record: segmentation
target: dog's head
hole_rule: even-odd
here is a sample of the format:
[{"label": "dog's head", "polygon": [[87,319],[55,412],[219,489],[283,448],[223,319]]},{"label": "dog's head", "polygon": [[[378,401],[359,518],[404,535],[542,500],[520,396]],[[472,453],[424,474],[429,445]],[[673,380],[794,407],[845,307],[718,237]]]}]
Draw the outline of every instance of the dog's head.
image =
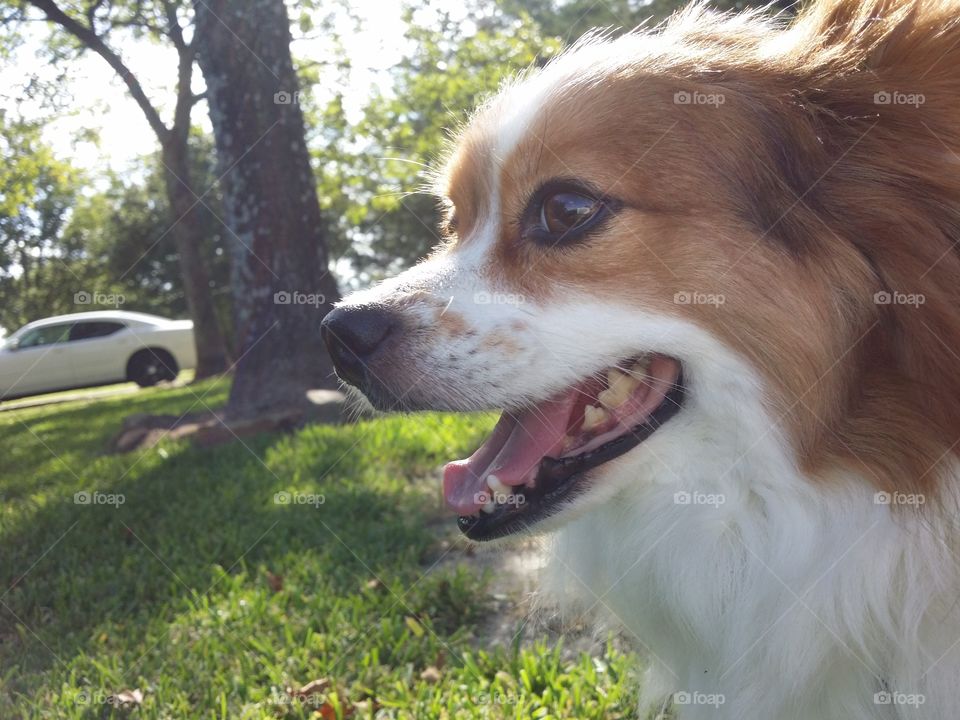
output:
[{"label": "dog's head", "polygon": [[[838,18],[823,8],[786,32],[755,16],[729,18],[693,10],[656,32],[587,39],[542,70],[523,76],[478,110],[461,135],[436,187],[445,207],[444,243],[427,259],[397,277],[348,298],[324,322],[325,336],[342,380],[357,386],[378,409],[503,410],[493,434],[471,458],[446,466],[445,495],[468,535],[485,540],[551,517],[560,519],[682,464],[763,451],[771,467],[784,458],[809,472],[864,438],[867,426],[853,426],[854,386],[873,372],[887,376],[893,396],[905,388],[905,362],[878,332],[898,332],[903,308],[877,302],[878,292],[913,292],[923,264],[878,241],[891,233],[890,202],[920,217],[888,174],[897,162],[889,147],[864,139],[878,120],[879,75],[849,79],[855,48],[852,16],[848,36],[834,28]],[[905,18],[898,16],[872,29],[885,38]],[[895,128],[906,108],[881,108]],[[880,435],[878,406],[871,410],[870,431]],[[944,247],[919,251],[930,262]]]}]

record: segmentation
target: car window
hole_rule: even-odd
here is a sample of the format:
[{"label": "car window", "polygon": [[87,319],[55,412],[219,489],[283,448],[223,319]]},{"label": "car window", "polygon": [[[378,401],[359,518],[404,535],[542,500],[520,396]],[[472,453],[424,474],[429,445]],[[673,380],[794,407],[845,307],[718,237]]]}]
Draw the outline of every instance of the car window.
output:
[{"label": "car window", "polygon": [[66,341],[73,323],[63,323],[61,324],[47,325],[31,329],[22,335],[18,340],[18,349],[48,345]]},{"label": "car window", "polygon": [[69,338],[70,341],[82,340],[109,336],[123,329],[126,326],[119,322],[107,321],[89,321],[76,323],[70,331]]}]

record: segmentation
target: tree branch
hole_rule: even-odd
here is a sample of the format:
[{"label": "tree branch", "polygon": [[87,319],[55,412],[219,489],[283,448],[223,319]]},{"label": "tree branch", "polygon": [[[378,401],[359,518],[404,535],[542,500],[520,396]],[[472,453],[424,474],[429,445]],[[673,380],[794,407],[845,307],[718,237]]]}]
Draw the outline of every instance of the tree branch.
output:
[{"label": "tree branch", "polygon": [[165,143],[169,135],[169,131],[159,114],[146,95],[139,81],[115,51],[108,46],[92,27],[86,26],[64,12],[54,0],[27,0],[27,2],[43,12],[49,21],[59,26],[78,40],[85,46],[102,57],[125,83],[129,92],[140,108],[161,143]]},{"label": "tree branch", "polygon": [[174,120],[171,132],[178,142],[186,143],[189,133],[191,112],[195,103],[192,88],[192,75],[196,52],[196,43],[187,44],[184,38],[182,28],[179,22],[176,5],[170,0],[162,0],[168,27],[168,34],[178,53],[178,69],[177,98],[174,113]]},{"label": "tree branch", "polygon": [[177,9],[174,3],[169,0],[163,0],[162,4],[165,12],[168,28],[168,35],[180,54],[190,49],[185,42],[182,28],[177,15]]},{"label": "tree branch", "polygon": [[85,13],[88,24],[91,29],[95,27],[96,13],[102,6],[105,0],[94,0],[88,7]]},{"label": "tree branch", "polygon": [[116,19],[111,21],[111,28],[127,28],[145,30],[156,38],[162,38],[167,37],[167,33],[165,29],[142,18],[132,18],[127,20],[120,20]]}]

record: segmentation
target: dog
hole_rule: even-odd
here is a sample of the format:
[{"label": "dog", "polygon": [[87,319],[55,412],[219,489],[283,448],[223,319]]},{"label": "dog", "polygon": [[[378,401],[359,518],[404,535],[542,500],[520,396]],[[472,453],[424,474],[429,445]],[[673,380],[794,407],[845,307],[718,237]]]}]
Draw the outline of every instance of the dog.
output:
[{"label": "dog", "polygon": [[954,720],[960,717],[960,70],[960,3],[955,0],[821,0],[786,22],[757,11],[723,15],[696,4],[656,28],[589,36],[544,66],[509,81],[466,123],[434,184],[443,213],[442,243],[428,258],[392,279],[349,296],[323,320],[322,331],[339,376],[381,410],[502,410],[502,418],[477,452],[444,468],[443,493],[464,534],[480,542],[532,531],[549,537],[544,595],[618,626],[650,659],[642,693],[645,707],[671,707],[680,720]]}]

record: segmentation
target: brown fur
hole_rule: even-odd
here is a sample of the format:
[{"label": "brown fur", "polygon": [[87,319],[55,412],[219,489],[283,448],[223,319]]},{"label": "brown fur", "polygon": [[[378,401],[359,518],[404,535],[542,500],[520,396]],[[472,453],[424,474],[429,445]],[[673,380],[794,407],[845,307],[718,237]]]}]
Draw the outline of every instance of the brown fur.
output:
[{"label": "brown fur", "polygon": [[[487,272],[499,287],[545,302],[571,286],[659,312],[681,314],[704,326],[755,364],[772,388],[771,409],[811,476],[846,465],[884,488],[931,494],[938,464],[954,456],[960,431],[960,217],[960,3],[955,0],[826,0],[812,5],[786,30],[757,18],[723,16],[693,6],[660,29],[663,39],[602,78],[575,79],[555,90],[502,169],[500,195],[502,233]],[[516,220],[530,194],[543,180],[581,177],[625,204],[614,219],[588,242],[565,248],[539,248],[521,240]],[[456,208],[458,233],[466,243],[485,203],[499,112],[496,103],[482,111],[466,131],[445,175],[446,191]],[[873,300],[876,292],[922,293],[923,305],[882,305]],[[677,305],[676,292],[722,294],[724,305]],[[675,104],[675,92],[723,95],[721,105]],[[923,94],[924,104],[876,104],[878,92]]]}]

